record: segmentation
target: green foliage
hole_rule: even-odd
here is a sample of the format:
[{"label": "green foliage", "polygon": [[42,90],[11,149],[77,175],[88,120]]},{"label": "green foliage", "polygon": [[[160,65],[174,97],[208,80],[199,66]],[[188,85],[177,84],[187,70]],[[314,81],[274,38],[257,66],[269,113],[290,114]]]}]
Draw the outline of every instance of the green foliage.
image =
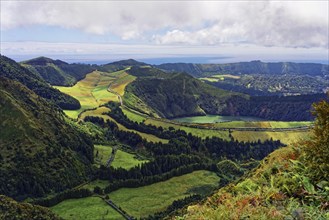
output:
[{"label": "green foliage", "polygon": [[313,131],[313,138],[305,143],[305,147],[303,148],[305,152],[305,162],[309,170],[309,173],[312,179],[317,182],[324,179],[324,180],[329,181],[329,103],[325,101],[322,101],[314,105],[314,113],[316,117],[315,125]]},{"label": "green foliage", "polygon": [[21,83],[33,91],[38,95],[48,100],[49,101],[54,103],[63,109],[73,110],[74,109],[79,109],[80,105],[79,101],[69,95],[61,93],[59,90],[53,88],[46,83],[39,75],[34,73],[23,67],[14,61],[4,56],[1,56],[0,71],[0,75],[19,82]]},{"label": "green foliage", "polygon": [[50,220],[57,220],[61,219],[47,208],[35,205],[32,205],[28,203],[19,203],[12,199],[2,195],[0,195],[0,219],[13,220],[39,219]]},{"label": "green foliage", "polygon": [[158,65],[157,67],[168,71],[181,72],[186,72],[194,76],[200,77],[201,76],[210,76],[218,74],[231,74],[235,75],[248,74],[248,75],[256,73],[276,75],[292,74],[320,76],[329,74],[329,70],[328,65],[323,64],[305,63],[277,62],[279,63],[264,63],[260,61],[252,61],[250,62],[242,62],[226,64],[202,64],[180,63],[171,63]]},{"label": "green foliage", "polygon": [[208,198],[204,204],[187,207],[187,212],[182,219],[242,219],[246,218],[253,219],[326,219],[328,216],[328,207],[327,202],[329,198],[329,193],[328,182],[322,182],[323,185],[319,185],[315,186],[307,176],[307,167],[295,158],[300,158],[300,153],[291,147],[287,147],[275,151],[266,158],[257,169],[241,179],[236,183],[233,183],[221,189],[212,196]]},{"label": "green foliage", "polygon": [[[150,108],[155,110],[158,115],[169,118],[190,115],[205,115],[204,110],[208,110],[211,109],[218,112],[223,110],[226,106],[225,101],[232,96],[237,94],[218,89],[208,85],[184,73],[167,74],[155,68],[136,68],[138,67],[129,69],[130,74],[138,76],[137,80],[136,80],[127,86],[126,91],[133,94],[144,103],[146,103]],[[214,110],[215,105],[217,109]]]},{"label": "green foliage", "polygon": [[40,57],[29,60],[21,62],[23,66],[42,77],[44,80],[52,85],[63,86],[70,86],[77,82],[85,77],[87,73],[94,71],[97,67],[85,64],[69,64],[65,62],[58,60],[53,60],[49,58],[43,57]]},{"label": "green foliage", "polygon": [[35,197],[39,197],[54,191],[60,191],[76,185],[87,179],[91,172],[91,165],[93,161],[93,146],[89,137],[79,132],[73,127],[66,123],[62,111],[54,105],[41,98],[21,84],[5,78],[1,78],[0,83],[0,111],[2,124],[0,124],[0,151],[3,158],[0,167],[1,174],[0,179],[0,193],[17,198],[21,199],[28,196]]}]

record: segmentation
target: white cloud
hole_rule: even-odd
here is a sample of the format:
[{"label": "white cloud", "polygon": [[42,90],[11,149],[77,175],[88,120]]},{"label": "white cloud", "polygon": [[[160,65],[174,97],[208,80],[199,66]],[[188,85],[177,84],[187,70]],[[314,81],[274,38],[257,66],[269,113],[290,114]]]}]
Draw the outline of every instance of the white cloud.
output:
[{"label": "white cloud", "polygon": [[246,42],[258,45],[292,47],[317,47],[328,48],[328,19],[328,1],[306,1],[299,1],[179,1],[161,1],[157,2],[145,1],[47,1],[1,1],[1,30],[32,25],[45,25],[82,30],[88,33],[100,35],[114,34],[125,40],[140,39],[162,44],[219,45],[223,43],[235,43]]}]

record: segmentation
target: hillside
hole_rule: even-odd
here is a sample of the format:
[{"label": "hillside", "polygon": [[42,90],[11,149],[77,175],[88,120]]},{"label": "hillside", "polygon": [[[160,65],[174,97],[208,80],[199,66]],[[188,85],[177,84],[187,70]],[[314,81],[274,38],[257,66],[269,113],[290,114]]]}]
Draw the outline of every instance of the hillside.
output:
[{"label": "hillside", "polygon": [[61,219],[54,214],[48,209],[40,206],[34,205],[32,205],[28,203],[19,203],[12,199],[2,195],[0,195],[0,219],[13,220],[39,219],[50,220],[57,220]]},{"label": "hillside", "polygon": [[21,62],[21,65],[25,67],[32,72],[39,76],[52,85],[61,86],[70,86],[74,84],[85,77],[85,75],[95,70],[97,67],[85,64],[69,64],[63,61],[59,60],[53,60],[49,58],[45,57],[39,57],[33,59]]},{"label": "hillside", "polygon": [[30,196],[35,197],[42,196],[48,193],[59,191],[75,186],[86,180],[91,171],[91,164],[93,160],[93,146],[90,139],[65,122],[63,113],[59,108],[40,97],[20,83],[1,77],[0,82],[0,112],[1,118],[0,131],[0,194],[4,194],[8,196],[20,199]]},{"label": "hillside", "polygon": [[214,75],[219,73],[226,74],[256,74],[254,73],[263,74],[280,75],[291,74],[304,75],[321,76],[325,76],[329,75],[329,66],[324,64],[308,63],[298,63],[286,62],[270,63],[266,63],[259,61],[252,61],[250,62],[243,62],[223,64],[203,64],[181,63],[169,63],[158,65],[156,67],[167,71],[184,72],[188,73],[196,77],[201,77]]},{"label": "hillside", "polygon": [[274,96],[266,97],[253,97],[239,93],[222,90],[207,84],[184,73],[165,73],[158,69],[154,68],[144,68],[134,67],[129,70],[128,73],[137,77],[137,79],[126,87],[126,92],[124,98],[124,103],[129,107],[138,110],[138,106],[142,103],[162,117],[171,118],[183,116],[187,116],[211,114],[238,116],[253,116],[271,120],[296,121],[313,119],[310,113],[312,103],[325,98],[325,94],[315,95],[296,96],[278,97]]},{"label": "hillside", "polygon": [[[329,195],[329,162],[328,158],[329,130],[329,121],[328,117],[329,109],[329,104],[326,102],[321,102],[315,106],[317,118],[313,132],[313,136],[311,140],[299,143],[296,145],[283,148],[277,150],[272,153],[261,162],[261,165],[235,183],[230,184],[216,192],[216,193],[200,204],[190,206],[181,214],[183,219],[292,219],[329,219],[329,207],[328,203]],[[229,171],[224,168],[224,173]]]},{"label": "hillside", "polygon": [[277,95],[281,96],[300,95],[323,93],[329,89],[329,70],[328,65],[323,64],[282,62],[276,63],[266,63],[258,61],[252,61],[250,62],[245,62],[222,64],[203,64],[175,63],[163,64],[156,66],[159,68],[170,72],[174,71],[185,72],[195,77],[198,77],[205,82],[221,89],[248,94],[254,96],[270,96]]},{"label": "hillside", "polygon": [[38,95],[48,100],[49,101],[54,103],[63,109],[72,110],[81,108],[79,101],[68,95],[60,92],[59,90],[55,89],[48,85],[46,81],[44,81],[41,77],[25,68],[20,65],[14,61],[4,56],[1,56],[0,69],[0,76],[6,77],[13,80],[20,82],[33,91]]},{"label": "hillside", "polygon": [[[244,96],[238,94],[227,92],[208,85],[184,73],[170,74],[166,74],[159,70],[154,68],[134,68],[129,71],[130,75],[138,76],[138,79],[127,86],[126,90],[127,94],[132,93],[144,102],[151,108],[155,110],[157,114],[163,117],[170,118],[188,115],[202,115],[206,114],[203,108],[209,102],[212,108],[216,107],[218,111],[223,111],[225,107],[225,101],[234,96]],[[124,100],[129,98],[125,94]],[[135,106],[129,106],[133,108]]]},{"label": "hillside", "polygon": [[128,60],[123,60],[110,63],[102,65],[99,67],[101,71],[105,71],[114,72],[128,68],[132,66],[149,66],[149,64],[148,64],[134,60],[135,59],[126,59]]}]

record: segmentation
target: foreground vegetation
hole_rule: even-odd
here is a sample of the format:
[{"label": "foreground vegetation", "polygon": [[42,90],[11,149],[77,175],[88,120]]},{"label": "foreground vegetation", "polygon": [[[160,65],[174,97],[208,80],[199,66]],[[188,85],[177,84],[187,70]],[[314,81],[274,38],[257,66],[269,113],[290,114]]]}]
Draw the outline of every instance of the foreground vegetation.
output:
[{"label": "foreground vegetation", "polygon": [[317,118],[315,124],[313,135],[308,141],[304,141],[288,147],[277,150],[269,155],[266,159],[262,161],[261,166],[244,178],[234,184],[230,184],[220,190],[207,200],[204,204],[191,206],[187,208],[187,213],[183,214],[181,219],[242,219],[246,218],[257,219],[329,219],[329,168],[328,150],[329,142],[329,120],[328,116],[329,110],[329,104],[323,101],[315,106]]}]

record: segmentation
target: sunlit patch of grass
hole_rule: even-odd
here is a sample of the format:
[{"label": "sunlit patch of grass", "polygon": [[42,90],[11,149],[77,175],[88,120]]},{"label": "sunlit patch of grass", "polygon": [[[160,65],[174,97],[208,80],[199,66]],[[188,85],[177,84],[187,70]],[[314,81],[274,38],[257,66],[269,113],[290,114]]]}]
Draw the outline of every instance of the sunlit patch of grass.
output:
[{"label": "sunlit patch of grass", "polygon": [[100,198],[96,197],[85,197],[87,198],[73,199],[69,199],[62,202],[50,208],[52,211],[64,219],[83,219],[87,220],[100,219],[124,219],[120,214],[107,204]]},{"label": "sunlit patch of grass", "polygon": [[147,118],[144,123],[147,124],[155,125],[155,126],[164,128],[169,129],[167,128],[171,127],[178,130],[178,129],[183,130],[188,133],[190,133],[194,135],[202,138],[211,137],[217,137],[222,138],[227,140],[229,139],[229,135],[228,131],[222,131],[206,129],[194,128],[181,125],[175,124],[169,122],[156,120],[151,118]]},{"label": "sunlit patch of grass", "polygon": [[123,188],[109,194],[110,199],[119,206],[124,209],[127,213],[136,217],[145,217],[153,213],[165,210],[174,200],[178,200],[190,195],[194,194],[196,190],[200,191],[204,191],[204,193],[209,193],[218,186],[219,178],[215,173],[208,171],[196,171],[182,176],[172,178],[166,181],[161,182],[142,187],[134,188]]},{"label": "sunlit patch of grass", "polygon": [[141,114],[136,113],[130,110],[128,110],[125,108],[121,108],[123,112],[130,120],[135,122],[140,123],[146,120],[146,117],[141,115]]},{"label": "sunlit patch of grass", "polygon": [[[148,162],[148,160],[139,160],[136,155],[129,153],[126,152],[119,149],[116,152],[114,160],[111,164],[111,166],[115,168],[119,168],[120,167],[125,169],[129,169],[138,165]],[[112,146],[96,145],[94,147],[94,156],[96,163],[100,164],[105,165],[110,156],[112,152]]]},{"label": "sunlit patch of grass", "polygon": [[279,140],[283,143],[288,144],[294,143],[298,141],[309,137],[310,133],[309,131],[282,131],[278,132],[266,131],[234,131],[233,130],[232,135],[236,140],[241,141],[258,141],[258,139],[262,141],[268,140],[272,138],[274,140]]}]

